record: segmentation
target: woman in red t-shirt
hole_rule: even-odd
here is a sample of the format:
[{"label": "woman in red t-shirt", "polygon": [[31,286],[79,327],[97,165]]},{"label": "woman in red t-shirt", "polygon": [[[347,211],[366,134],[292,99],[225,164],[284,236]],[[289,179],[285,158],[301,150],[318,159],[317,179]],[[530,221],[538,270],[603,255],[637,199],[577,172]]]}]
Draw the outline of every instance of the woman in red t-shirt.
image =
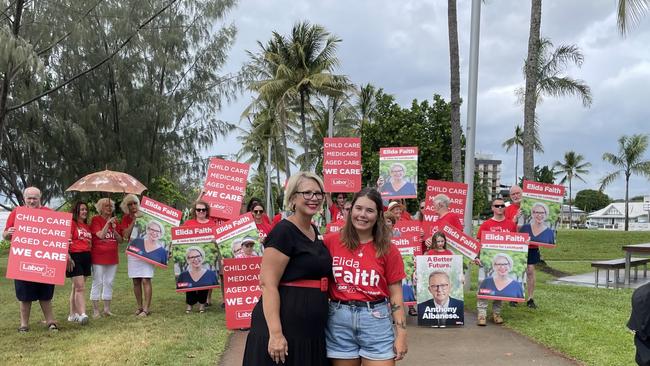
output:
[{"label": "woman in red t-shirt", "polygon": [[87,224],[88,210],[88,205],[84,202],[77,202],[74,206],[72,212],[73,218],[71,226],[71,238],[68,250],[69,253],[66,274],[67,277],[72,279],[72,288],[70,298],[70,305],[68,321],[73,322],[78,322],[83,325],[87,324],[89,319],[86,314],[85,291],[85,278],[91,275],[91,242],[92,236],[90,228]]},{"label": "woman in red t-shirt", "polygon": [[[259,242],[262,243],[271,230],[271,225],[268,221],[268,217],[265,214],[265,208],[261,202],[256,202],[256,204],[252,207],[251,211],[259,234]],[[266,216],[266,220],[264,219]]]},{"label": "woman in red t-shirt", "polygon": [[434,233],[431,239],[426,241],[427,245],[427,250],[424,255],[453,255],[453,252],[447,248],[447,242],[446,237],[443,232],[437,231],[439,232]]},{"label": "woman in red t-shirt", "polygon": [[112,294],[113,284],[119,259],[118,252],[118,242],[123,239],[118,229],[117,219],[113,214],[115,210],[115,202],[107,198],[101,198],[95,205],[96,209],[100,214],[92,218],[90,228],[92,235],[92,240],[91,257],[93,278],[90,297],[93,304],[93,317],[97,318],[101,315],[99,309],[99,302],[100,298],[104,301],[103,314],[107,316],[113,315],[110,309]]},{"label": "woman in red t-shirt", "polygon": [[402,360],[407,351],[406,321],[404,313],[401,281],[405,276],[402,258],[397,248],[390,241],[391,234],[384,220],[383,205],[379,192],[373,188],[364,188],[353,197],[352,208],[342,232],[327,235],[324,241],[333,258],[333,273],[334,281],[329,285],[330,305],[328,324],[326,331],[327,354],[334,366],[364,363],[369,360],[373,360],[373,365],[394,365],[396,360]]}]

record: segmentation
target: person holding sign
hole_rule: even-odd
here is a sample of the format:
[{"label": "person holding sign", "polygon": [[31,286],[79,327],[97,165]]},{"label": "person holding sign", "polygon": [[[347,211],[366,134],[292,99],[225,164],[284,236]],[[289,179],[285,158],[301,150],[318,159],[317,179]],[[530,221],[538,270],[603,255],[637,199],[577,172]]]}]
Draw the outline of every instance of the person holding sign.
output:
[{"label": "person holding sign", "polygon": [[446,237],[443,232],[437,231],[439,232],[434,233],[431,239],[427,240],[426,242],[431,244],[427,246],[427,250],[424,255],[453,255],[453,252],[447,248],[447,241]]},{"label": "person holding sign", "polygon": [[164,234],[164,226],[159,222],[155,220],[151,220],[147,223],[145,235],[141,238],[134,238],[129,245],[129,249],[141,256],[149,259],[155,262],[165,265],[167,264],[168,256],[168,252],[165,247],[165,243],[161,240]]},{"label": "person holding sign", "polygon": [[418,313],[425,320],[423,324],[436,326],[455,325],[462,325],[464,321],[464,301],[450,297],[450,292],[451,288],[449,275],[445,272],[441,271],[434,271],[429,274],[428,283],[428,291],[433,295],[431,299],[418,304]]},{"label": "person holding sign", "polygon": [[117,219],[113,214],[115,209],[115,202],[107,198],[100,198],[95,205],[96,209],[100,214],[92,218],[90,228],[93,236],[92,241],[91,256],[93,280],[91,289],[90,298],[93,304],[93,318],[100,318],[99,303],[100,298],[104,301],[103,314],[107,316],[113,315],[110,308],[112,297],[113,284],[119,260],[118,251],[118,241],[122,241],[122,237],[118,230]]},{"label": "person holding sign", "polygon": [[349,365],[370,362],[374,365],[394,365],[396,361],[403,359],[407,352],[407,335],[401,282],[406,276],[401,255],[396,246],[391,243],[391,232],[384,222],[382,197],[378,191],[369,187],[363,189],[355,195],[352,201],[352,210],[342,231],[327,235],[325,243],[333,258],[333,282],[329,287],[330,298],[329,309],[329,318],[326,331],[327,341],[327,354],[334,366]]},{"label": "person holding sign", "polygon": [[514,263],[512,258],[507,253],[497,253],[492,259],[492,275],[484,279],[481,283],[479,289],[479,293],[484,295],[508,297],[519,298],[523,298],[523,285],[510,276]]},{"label": "person holding sign", "polygon": [[[515,222],[506,218],[504,212],[506,207],[503,199],[499,197],[493,199],[491,207],[494,216],[482,223],[478,230],[477,237],[480,241],[483,232],[516,232],[517,228]],[[477,325],[481,326],[485,326],[486,324],[488,301],[487,299],[477,299],[477,311],[478,309]],[[495,324],[503,324],[503,319],[501,316],[502,300],[493,300],[493,320]],[[480,259],[476,258],[476,263],[480,264]]]},{"label": "person holding sign", "polygon": [[[195,246],[187,247],[185,258],[189,266],[188,270],[180,273],[177,280],[177,288],[196,288],[216,285],[218,283],[216,271],[209,270],[204,267],[205,252],[201,247]],[[208,295],[208,290],[186,291],[186,314],[191,313],[193,305],[199,303],[199,313],[204,313]]]},{"label": "person holding sign", "polygon": [[71,228],[72,238],[68,249],[69,253],[66,276],[72,279],[72,288],[70,298],[70,305],[68,321],[73,322],[77,322],[83,325],[87,324],[89,319],[86,314],[85,291],[86,278],[91,275],[91,246],[92,234],[90,228],[87,223],[88,211],[88,207],[86,203],[80,201],[75,204],[72,211],[73,218]]},{"label": "person holding sign", "polygon": [[548,206],[542,202],[535,202],[531,208],[531,212],[532,218],[531,222],[522,226],[519,231],[523,233],[529,233],[531,244],[529,244],[527,266],[527,292],[528,296],[527,305],[530,308],[537,308],[533,298],[536,281],[535,272],[535,264],[539,263],[541,259],[539,247],[531,242],[554,244],[555,240],[554,230],[547,226],[547,219],[549,212]]},{"label": "person holding sign", "polygon": [[511,220],[519,226],[521,217],[520,210],[521,203],[523,196],[523,191],[521,187],[517,185],[511,186],[509,191],[511,203],[505,210],[504,213],[506,219]]},{"label": "person holding sign", "polygon": [[[20,280],[14,280],[16,298],[17,298],[20,304],[20,323],[19,332],[25,332],[29,331],[29,320],[33,301],[38,301],[43,312],[48,329],[52,331],[58,331],[52,308],[51,302],[54,292],[54,285],[28,281]],[[49,208],[41,206],[41,191],[35,187],[28,187],[23,192],[23,196],[25,203],[25,207],[36,209],[40,209],[49,210]],[[8,217],[3,235],[4,240],[11,240],[12,236],[16,229],[15,228],[16,211],[14,209]]]},{"label": "person holding sign", "polygon": [[265,210],[264,205],[260,202],[255,202],[251,210],[256,226],[258,230],[260,243],[262,243],[266,237],[270,232],[272,228],[268,218],[265,214]]},{"label": "person holding sign", "polygon": [[327,283],[332,271],[332,258],[322,240],[317,228],[311,222],[314,215],[320,210],[324,197],[324,188],[322,180],[311,172],[299,172],[289,178],[285,191],[284,206],[294,213],[277,223],[267,238],[261,264],[260,281],[262,296],[252,311],[250,331],[248,335],[242,365],[247,366],[275,366],[281,362],[285,365],[294,366],[324,366],[329,365],[326,355],[325,335],[328,313]]},{"label": "person holding sign", "polygon": [[390,177],[381,187],[381,194],[389,196],[413,196],[417,194],[415,184],[404,179],[406,172],[406,166],[398,161],[390,165],[389,169]]},{"label": "person holding sign", "polygon": [[245,236],[239,243],[240,250],[235,254],[235,258],[247,258],[256,257],[260,255],[254,251],[254,247],[256,243],[255,239],[249,236]]}]

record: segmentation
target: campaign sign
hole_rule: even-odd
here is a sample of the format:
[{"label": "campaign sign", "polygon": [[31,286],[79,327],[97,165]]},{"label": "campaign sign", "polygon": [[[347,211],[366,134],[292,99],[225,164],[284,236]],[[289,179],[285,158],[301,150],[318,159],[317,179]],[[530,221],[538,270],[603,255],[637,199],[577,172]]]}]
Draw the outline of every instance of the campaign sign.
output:
[{"label": "campaign sign", "polygon": [[358,192],[361,188],[361,138],[324,138],[323,161],[323,176],[324,188],[326,192]]},{"label": "campaign sign", "polygon": [[71,214],[42,209],[35,209],[24,207],[16,207],[15,212],[15,221],[14,226],[15,230],[12,236],[6,274],[7,278],[57,285],[63,285],[65,281],[65,275],[68,256],[68,244],[71,237],[71,228],[72,218]]},{"label": "campaign sign", "polygon": [[413,221],[399,220],[393,229],[393,234],[390,241],[396,246],[402,256],[406,277],[403,281],[402,285],[403,289],[403,299],[405,305],[415,305],[415,295],[413,289],[414,286],[413,281],[415,269],[415,256],[421,255],[421,229],[418,221]]},{"label": "campaign sign", "polygon": [[445,236],[447,242],[454,250],[472,260],[479,256],[481,248],[481,243],[476,239],[467,235],[462,231],[448,225],[444,225],[441,230]]},{"label": "campaign sign", "polygon": [[480,258],[482,266],[479,270],[479,286],[477,298],[484,299],[504,300],[518,302],[525,302],[524,286],[527,263],[529,235],[524,233],[504,232],[483,232],[481,240],[481,253]]},{"label": "campaign sign", "polygon": [[251,212],[249,212],[225,223],[215,228],[215,239],[223,258],[244,258],[261,256],[263,249],[259,239],[259,233]]},{"label": "campaign sign", "polygon": [[250,164],[233,162],[217,158],[212,158],[209,163],[207,173],[207,177],[204,184],[204,193],[202,197],[210,206],[210,216],[227,219],[232,219],[238,217],[245,193]]},{"label": "campaign sign", "polygon": [[435,327],[443,327],[460,326],[464,324],[464,304],[463,285],[464,281],[462,256],[456,255],[436,255],[432,256],[417,256],[417,281],[418,285],[417,298],[418,326]]},{"label": "campaign sign", "polygon": [[425,209],[423,212],[423,218],[425,233],[428,238],[433,234],[434,230],[431,224],[436,222],[439,218],[434,210],[434,198],[440,194],[444,194],[450,199],[449,212],[456,214],[463,221],[466,206],[468,186],[466,183],[442,181],[438,180],[427,180],[426,194],[425,199]]},{"label": "campaign sign", "polygon": [[418,160],[418,147],[390,147],[388,148],[380,148],[379,165],[379,179],[378,184],[380,193],[384,199],[413,198],[417,198]]},{"label": "campaign sign", "polygon": [[214,229],[211,227],[188,226],[186,227],[178,227],[172,228],[171,234],[172,240],[172,247],[171,256],[175,264],[178,268],[179,274],[176,278],[176,291],[181,292],[194,291],[208,289],[218,287],[217,262],[219,253],[214,242]]},{"label": "campaign sign", "polygon": [[557,225],[561,220],[561,209],[565,191],[565,187],[561,185],[556,185],[524,180],[523,185],[523,189],[522,200],[520,204],[520,210],[525,222],[518,231],[530,234],[530,246],[555,247],[556,243],[555,238],[555,232]]},{"label": "campaign sign", "polygon": [[224,259],[224,283],[226,322],[226,328],[233,329],[250,328],[252,311],[262,294],[259,277],[262,257],[251,257],[253,258],[229,259]]},{"label": "campaign sign", "polygon": [[145,196],[141,199],[140,209],[131,234],[129,243],[126,249],[126,254],[152,264],[159,267],[166,268],[171,244],[171,228],[179,225],[182,217],[182,212]]}]

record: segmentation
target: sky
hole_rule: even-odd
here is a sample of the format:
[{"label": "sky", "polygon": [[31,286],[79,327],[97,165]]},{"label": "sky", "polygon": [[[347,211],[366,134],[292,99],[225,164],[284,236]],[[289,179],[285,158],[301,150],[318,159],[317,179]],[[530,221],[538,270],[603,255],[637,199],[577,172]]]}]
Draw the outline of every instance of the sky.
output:
[{"label": "sky", "polygon": [[[336,73],[347,75],[356,85],[370,83],[395,96],[400,105],[408,107],[413,99],[431,100],[435,93],[449,100],[449,59],[447,21],[447,2],[440,0],[327,0],[317,1],[295,0],[242,0],[224,21],[237,25],[238,34],[224,72],[236,72],[247,59],[246,50],[257,51],[257,41],[267,42],[273,30],[287,35],[293,24],[304,20],[321,25],[341,39],[337,54],[341,64]],[[650,78],[650,13],[623,38],[616,28],[615,0],[543,0],[541,34],[556,45],[575,44],[583,51],[584,61],[582,67],[570,67],[565,74],[583,80],[592,88],[593,104],[586,109],[577,97],[546,98],[536,107],[540,125],[540,136],[545,152],[535,154],[535,165],[551,165],[557,160],[563,161],[564,152],[572,150],[583,155],[592,166],[582,182],[574,180],[573,195],[581,189],[598,189],[600,179],[615,168],[601,160],[604,152],[618,153],[619,136],[650,132],[647,122]],[[514,90],[524,85],[523,64],[526,57],[529,30],[530,2],[515,0],[488,0],[482,3],[477,108],[476,151],[502,161],[502,184],[513,184],[515,174],[515,153],[505,151],[501,143],[514,135],[515,126],[523,123],[523,106],[518,105]],[[469,56],[471,0],[458,0],[458,26],[461,63],[461,96],[466,102]],[[242,95],[239,100],[223,109],[221,119],[238,124],[241,113],[250,100],[251,95]],[[236,154],[240,146],[234,133],[218,143],[204,155]],[[634,176],[630,182],[630,196],[650,195],[650,180]],[[604,191],[614,199],[624,197],[624,179],[620,178]],[[465,132],[467,107],[461,105],[461,122]],[[518,172],[522,172],[520,151]],[[650,159],[650,150],[644,158]]]}]

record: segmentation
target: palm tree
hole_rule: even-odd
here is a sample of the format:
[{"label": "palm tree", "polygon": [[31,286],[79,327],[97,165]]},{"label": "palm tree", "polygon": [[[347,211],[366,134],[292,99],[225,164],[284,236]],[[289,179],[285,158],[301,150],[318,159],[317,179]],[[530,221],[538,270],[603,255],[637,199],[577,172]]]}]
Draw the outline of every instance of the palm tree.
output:
[{"label": "palm tree", "polygon": [[555,161],[553,167],[558,169],[558,171],[554,172],[554,175],[563,175],[563,176],[559,183],[563,184],[568,181],[569,195],[569,228],[572,228],[572,180],[575,178],[585,182],[585,181],[580,174],[588,174],[588,169],[592,165],[587,162],[583,162],[584,158],[581,154],[577,154],[573,151],[569,151],[565,153],[563,162]]},{"label": "palm tree", "polygon": [[450,69],[450,102],[451,110],[450,114],[451,132],[451,144],[452,176],[454,182],[462,182],[461,142],[460,106],[461,102],[460,95],[460,77],[459,54],[458,38],[456,0],[448,0],[448,22]]},{"label": "palm tree", "polygon": [[535,67],[540,59],[540,37],[542,0],[531,0],[531,15],[527,58],[524,66],[525,70],[524,132],[523,156],[524,177],[531,180],[534,175],[534,135],[535,111],[537,103],[537,95],[536,91],[539,77],[538,71]]},{"label": "palm tree", "polygon": [[[527,59],[525,70],[527,80],[525,90],[519,89],[517,92],[524,101],[524,131],[523,135],[524,175],[528,180],[534,176],[534,146],[536,134],[536,121],[535,108],[542,100],[542,96],[562,97],[571,95],[581,98],[584,107],[588,107],[593,102],[590,87],[583,81],[562,74],[571,63],[581,67],[584,58],[579,48],[574,45],[561,45],[554,49],[550,39],[539,39],[538,50],[532,64]],[[533,89],[529,91],[528,78],[530,69],[534,74],[535,84]]]},{"label": "palm tree", "polygon": [[[506,152],[509,152],[512,147],[515,146],[515,178],[514,183],[518,182],[518,154],[519,146],[523,146],[523,130],[519,124],[515,128],[515,132],[514,136],[508,139],[502,143],[502,147],[506,148]],[[543,147],[539,138],[537,131],[537,122],[535,125],[535,141],[534,150],[538,152],[542,153],[544,152]]]},{"label": "palm tree", "polygon": [[625,231],[628,231],[629,221],[628,203],[629,195],[629,179],[632,174],[643,175],[650,178],[650,160],[641,160],[648,147],[648,135],[636,134],[631,136],[622,135],[618,140],[618,154],[608,153],[604,153],[602,157],[604,161],[608,162],[616,167],[617,170],[608,174],[600,180],[600,188],[601,191],[619,177],[622,173],[625,177]]},{"label": "palm tree", "polygon": [[640,21],[641,16],[645,14],[650,8],[650,0],[618,0],[617,11],[617,24],[620,34],[625,36],[629,26],[634,25]]}]

